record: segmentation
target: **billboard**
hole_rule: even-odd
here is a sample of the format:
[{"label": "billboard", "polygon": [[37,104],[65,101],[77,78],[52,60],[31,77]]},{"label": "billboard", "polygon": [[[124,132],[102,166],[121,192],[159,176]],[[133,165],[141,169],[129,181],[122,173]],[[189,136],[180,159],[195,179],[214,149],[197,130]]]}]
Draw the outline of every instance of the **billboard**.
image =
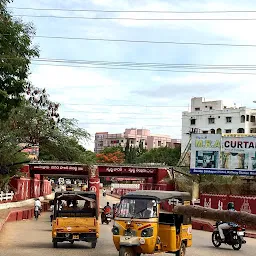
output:
[{"label": "billboard", "polygon": [[223,137],[219,134],[193,134],[191,140],[191,154],[190,173],[195,174],[212,174],[229,175],[233,175],[256,176],[256,137],[252,136],[246,136],[242,137],[236,136],[223,136]]}]

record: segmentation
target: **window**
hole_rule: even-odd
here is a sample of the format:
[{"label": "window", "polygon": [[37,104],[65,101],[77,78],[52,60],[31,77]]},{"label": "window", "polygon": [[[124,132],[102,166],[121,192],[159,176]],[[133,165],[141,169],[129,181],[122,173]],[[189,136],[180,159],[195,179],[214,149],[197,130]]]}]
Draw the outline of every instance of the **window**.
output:
[{"label": "window", "polygon": [[255,122],[255,116],[251,116],[251,122]]},{"label": "window", "polygon": [[191,119],[190,121],[191,125],[195,125],[196,123],[196,119]]},{"label": "window", "polygon": [[232,117],[226,117],[226,122],[228,123],[232,123]]},{"label": "window", "polygon": [[158,141],[158,145],[160,148],[161,144],[161,141]]},{"label": "window", "polygon": [[241,123],[245,123],[245,115],[242,115],[241,118]]},{"label": "window", "polygon": [[217,130],[217,134],[222,134],[222,132],[221,128],[218,128]]},{"label": "window", "polygon": [[210,110],[212,110],[212,106],[210,106]]},{"label": "window", "polygon": [[227,129],[226,131],[225,129],[225,133],[231,133],[232,130],[231,129]]},{"label": "window", "polygon": [[123,199],[120,203],[119,207],[118,208],[117,216],[123,218],[132,218],[147,219],[152,218],[157,216],[157,204],[155,200],[149,199]]},{"label": "window", "polygon": [[249,121],[249,115],[246,116],[246,121]]},{"label": "window", "polygon": [[211,134],[215,134],[215,129],[211,129]]},{"label": "window", "polygon": [[210,124],[214,124],[215,122],[215,118],[208,118],[208,123]]},{"label": "window", "polygon": [[243,128],[239,128],[237,131],[237,133],[244,133],[245,132]]},{"label": "window", "polygon": [[195,108],[195,111],[200,111],[200,108]]},{"label": "window", "polygon": [[208,134],[208,131],[203,131],[203,134]]}]

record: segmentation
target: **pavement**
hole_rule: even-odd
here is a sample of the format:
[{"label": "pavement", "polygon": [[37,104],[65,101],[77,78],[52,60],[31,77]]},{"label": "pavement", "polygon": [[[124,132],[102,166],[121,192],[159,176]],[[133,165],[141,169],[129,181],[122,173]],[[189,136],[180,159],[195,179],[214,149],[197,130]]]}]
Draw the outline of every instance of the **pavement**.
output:
[{"label": "pavement", "polygon": [[[109,225],[104,224],[100,226],[100,236],[96,249],[91,249],[89,244],[84,242],[74,243],[74,245],[67,243],[61,243],[57,249],[52,248],[51,235],[51,228],[49,216],[49,213],[43,213],[38,221],[32,220],[28,220],[16,222],[8,222],[3,228],[2,232],[0,232],[0,249],[1,247],[0,256],[19,256],[23,255],[28,256],[40,255],[63,256],[112,256],[118,256],[118,253],[115,248],[112,241],[112,235],[111,230],[113,222]],[[247,244],[243,246],[240,252],[232,250],[232,248],[224,245],[217,249],[211,244],[211,233],[202,231],[193,230],[193,246],[187,249],[187,253],[186,256],[231,256],[238,255],[255,256],[256,246],[256,240],[247,238]],[[100,206],[103,207],[109,201],[111,205],[119,201],[120,200],[107,196],[104,199],[101,195],[100,200]],[[161,255],[171,255],[169,254],[158,254]]]},{"label": "pavement", "polygon": [[[0,231],[1,231],[7,220],[10,213],[15,212],[28,210],[34,207],[34,199],[30,199],[32,200],[27,200],[20,203],[21,202],[16,203],[16,207],[14,207],[15,205],[15,203],[11,203],[13,204],[9,207],[5,207],[7,208],[0,209]],[[49,195],[44,198],[45,197],[40,197],[40,200],[43,202],[47,202],[44,200],[49,200],[53,198],[54,198],[54,194],[50,194],[52,195]]]}]

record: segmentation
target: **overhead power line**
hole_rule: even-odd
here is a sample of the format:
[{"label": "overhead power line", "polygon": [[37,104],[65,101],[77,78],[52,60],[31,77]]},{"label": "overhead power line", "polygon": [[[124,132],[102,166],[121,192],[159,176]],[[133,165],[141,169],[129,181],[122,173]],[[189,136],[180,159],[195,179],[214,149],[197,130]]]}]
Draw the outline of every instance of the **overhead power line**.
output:
[{"label": "overhead power line", "polygon": [[[256,71],[256,65],[213,65],[191,64],[178,64],[156,63],[150,63],[128,62],[120,62],[102,61],[80,60],[57,59],[43,58],[39,58],[37,59],[32,59],[32,63],[35,65],[39,65],[69,67],[76,68],[74,67],[85,68],[95,68],[115,70],[124,70],[139,71],[172,72],[177,72],[182,73],[186,72],[193,73],[204,73],[225,74],[256,75],[256,72],[248,72],[251,71]],[[22,60],[22,58],[1,57],[0,59],[13,59]],[[224,71],[232,71],[230,72],[222,72]],[[236,72],[241,71],[243,72]]]},{"label": "overhead power line", "polygon": [[254,70],[256,69],[256,65],[240,65],[222,64],[216,65],[196,64],[186,63],[182,64],[176,63],[167,63],[145,62],[128,62],[106,61],[100,61],[82,60],[62,59],[40,58],[34,58],[33,61],[45,62],[62,63],[74,64],[97,65],[103,65],[117,67],[121,66],[130,67],[161,68],[172,68],[193,69],[221,69],[242,70]]},{"label": "overhead power line", "polygon": [[[79,122],[79,124],[92,125],[111,125],[115,126],[113,125],[124,126],[132,126],[127,123],[119,123],[107,122],[109,123],[105,122],[98,123],[96,122],[97,123],[87,122]],[[180,125],[164,125],[150,124],[148,125],[143,125],[143,127],[164,127],[162,128],[167,127],[171,127],[175,128],[173,127],[179,128],[182,126]]]},{"label": "overhead power line", "polygon": [[[82,110],[62,110],[63,112],[68,113],[84,113],[93,114],[98,113],[96,114],[111,115],[132,115],[137,116],[135,115],[142,116],[150,116],[153,120],[155,117],[159,117],[160,114],[162,114],[164,113],[146,113],[128,112],[104,112],[100,111]],[[167,118],[169,119],[173,117],[171,116],[165,116],[168,114],[164,114],[165,115],[164,119]],[[180,108],[186,108],[184,107],[186,106],[182,107]],[[128,105],[131,106],[135,106],[133,105]],[[137,107],[136,104],[135,107]],[[174,108],[176,108],[175,105]],[[188,106],[185,107],[188,108]],[[63,105],[62,103],[61,105]],[[114,106],[116,106],[115,104]]]},{"label": "overhead power line", "polygon": [[13,14],[12,16],[18,17],[22,17],[41,18],[45,18],[64,19],[75,19],[94,20],[127,20],[146,21],[251,21],[256,20],[256,18],[143,18],[123,17],[93,17],[73,16],[66,16],[46,15],[35,15],[17,14]]},{"label": "overhead power line", "polygon": [[107,104],[89,103],[65,103],[61,105],[63,105],[86,106],[102,106],[107,107],[105,106],[116,107],[128,107],[126,106],[133,107],[143,107],[148,108],[146,107],[155,108],[182,108],[186,107],[187,108],[189,106],[185,106],[179,105],[181,106],[175,105],[156,105],[158,106],[152,105],[134,104],[117,104],[119,105],[113,104]]},{"label": "overhead power line", "polygon": [[206,13],[206,14],[211,13],[255,13],[256,11],[256,10],[227,10],[221,11],[217,10],[211,11],[173,11],[153,10],[109,10],[89,9],[75,9],[55,8],[40,8],[20,7],[8,7],[8,9],[25,10],[47,11],[55,11],[74,12],[90,12],[109,13],[165,13],[163,14],[170,13],[193,14]]},{"label": "overhead power line", "polygon": [[238,44],[218,43],[212,43],[192,42],[187,42],[167,41],[163,41],[143,40],[137,40],[123,39],[119,39],[99,38],[94,38],[80,37],[76,37],[56,36],[34,35],[36,36],[33,37],[38,38],[56,39],[73,40],[77,40],[96,41],[115,42],[134,43],[138,43],[157,44],[166,44],[185,45],[190,45],[209,46],[219,46],[238,47],[256,47],[256,44]]},{"label": "overhead power line", "polygon": [[161,69],[156,69],[130,68],[126,68],[116,67],[118,68],[103,66],[96,66],[76,65],[72,65],[54,64],[34,63],[32,65],[47,66],[63,67],[78,68],[100,69],[117,70],[138,71],[148,71],[161,72],[180,73],[191,73],[210,74],[217,74],[236,75],[256,75],[256,73],[244,72],[226,72],[206,71],[197,71],[185,70],[181,70]]}]

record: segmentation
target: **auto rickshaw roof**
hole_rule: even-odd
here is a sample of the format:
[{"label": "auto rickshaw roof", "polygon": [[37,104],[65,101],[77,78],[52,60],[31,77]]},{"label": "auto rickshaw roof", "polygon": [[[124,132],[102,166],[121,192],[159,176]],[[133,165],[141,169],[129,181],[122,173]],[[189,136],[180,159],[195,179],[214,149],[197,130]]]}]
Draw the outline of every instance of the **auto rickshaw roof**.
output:
[{"label": "auto rickshaw roof", "polygon": [[55,199],[62,200],[70,200],[68,199],[75,200],[83,200],[92,201],[96,201],[96,193],[92,191],[65,191],[63,192],[56,192],[55,195]]},{"label": "auto rickshaw roof", "polygon": [[136,191],[127,193],[126,195],[122,196],[122,198],[154,198],[158,200],[158,201],[162,201],[170,199],[181,199],[182,201],[191,200],[191,196],[190,193],[186,192],[174,191],[168,191],[150,190],[138,190]]}]

